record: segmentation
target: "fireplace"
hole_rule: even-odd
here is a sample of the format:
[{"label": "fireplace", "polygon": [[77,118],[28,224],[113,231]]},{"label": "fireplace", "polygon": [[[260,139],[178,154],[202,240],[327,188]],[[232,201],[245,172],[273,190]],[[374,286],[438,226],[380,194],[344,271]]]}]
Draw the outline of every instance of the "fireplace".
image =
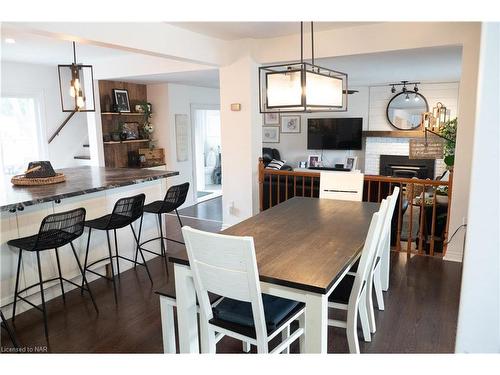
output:
[{"label": "fireplace", "polygon": [[379,170],[380,175],[395,177],[409,178],[416,177],[422,179],[434,179],[434,171],[435,159],[411,159],[407,156],[393,155],[380,155],[380,161]]}]

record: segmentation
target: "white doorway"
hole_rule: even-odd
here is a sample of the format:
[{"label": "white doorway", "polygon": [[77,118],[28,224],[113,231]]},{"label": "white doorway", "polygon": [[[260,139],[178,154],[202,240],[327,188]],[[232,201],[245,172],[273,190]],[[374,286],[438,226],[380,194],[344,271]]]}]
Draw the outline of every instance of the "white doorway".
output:
[{"label": "white doorway", "polygon": [[197,203],[222,195],[221,153],[221,137],[220,108],[216,105],[207,105],[193,104],[191,107],[193,154],[193,164],[194,198]]}]

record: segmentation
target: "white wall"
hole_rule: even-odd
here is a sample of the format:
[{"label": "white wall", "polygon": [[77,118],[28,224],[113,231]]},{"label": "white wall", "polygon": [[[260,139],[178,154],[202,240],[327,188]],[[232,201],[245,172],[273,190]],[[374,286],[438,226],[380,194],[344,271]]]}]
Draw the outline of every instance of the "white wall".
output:
[{"label": "white wall", "polygon": [[[200,104],[219,105],[220,98],[220,94],[218,89],[191,86],[167,83],[147,85],[148,100],[152,105],[153,111],[152,124],[156,127],[152,137],[158,140],[158,147],[165,148],[165,154],[167,169],[172,170],[179,171],[179,176],[172,177],[168,179],[168,186],[174,185],[186,182],[190,183],[190,192],[184,206],[188,206],[195,203],[195,193],[193,173],[193,158],[192,139],[191,116],[191,104]],[[188,154],[188,161],[177,162],[177,156],[175,132],[175,114],[184,114],[188,116],[189,127]]]},{"label": "white wall", "polygon": [[459,314],[456,343],[456,352],[482,353],[487,352],[500,352],[500,243],[499,232],[500,224],[499,211],[500,207],[499,194],[500,188],[499,173],[499,155],[500,141],[499,137],[500,109],[500,96],[499,92],[500,80],[499,70],[500,62],[500,23],[495,23],[483,24],[481,43],[481,53],[479,77],[477,109],[471,178],[467,239],[465,246]]},{"label": "white wall", "polygon": [[[50,66],[2,61],[1,82],[2,94],[15,93],[24,93],[40,95],[42,99],[41,108],[42,120],[45,125],[45,135],[47,140],[69,114],[63,113],[61,108],[57,66]],[[82,146],[88,139],[87,126],[87,119],[85,113],[76,113],[60,133],[48,146],[48,157],[54,168],[61,168],[79,165],[78,161],[72,158],[84,151]]]},{"label": "white wall", "polygon": [[[344,112],[316,113],[301,115],[301,130],[300,134],[280,133],[280,143],[262,143],[263,147],[269,147],[279,149],[281,158],[294,168],[298,166],[298,161],[306,161],[309,154],[321,154],[321,150],[307,150],[307,118],[325,118],[334,117],[338,118],[353,117],[363,117],[363,130],[367,130],[368,124],[369,92],[368,87],[350,87],[350,89],[359,90],[359,92],[348,96],[348,111]],[[346,156],[358,156],[358,169],[362,169],[364,165],[364,150],[345,151],[343,150],[325,150],[323,153],[323,160],[325,164],[330,165],[337,163],[344,163]]]}]

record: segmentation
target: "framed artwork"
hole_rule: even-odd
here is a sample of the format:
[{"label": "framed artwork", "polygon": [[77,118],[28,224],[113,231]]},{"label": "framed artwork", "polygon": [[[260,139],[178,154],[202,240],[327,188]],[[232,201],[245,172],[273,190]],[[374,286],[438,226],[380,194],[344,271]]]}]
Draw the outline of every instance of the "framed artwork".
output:
[{"label": "framed artwork", "polygon": [[264,125],[279,125],[280,123],[280,117],[279,113],[265,113],[264,116]]},{"label": "framed artwork", "polygon": [[262,142],[265,143],[279,143],[279,136],[280,132],[279,131],[279,127],[274,127],[264,126],[262,129]]},{"label": "framed artwork", "polygon": [[346,157],[345,166],[346,169],[355,170],[357,166],[357,157]]},{"label": "framed artwork", "polygon": [[125,139],[129,140],[140,139],[139,124],[138,122],[124,122],[123,125],[122,132],[127,134],[127,138]]},{"label": "framed artwork", "polygon": [[309,155],[308,158],[308,167],[319,167],[321,162],[321,158],[320,155]]},{"label": "framed artwork", "polygon": [[300,133],[300,127],[301,117],[296,115],[291,115],[289,116],[282,116],[281,119],[281,132],[284,133]]},{"label": "framed artwork", "polygon": [[116,108],[116,112],[120,112],[129,113],[131,112],[130,107],[128,92],[128,90],[124,89],[113,89],[113,96],[114,104]]}]

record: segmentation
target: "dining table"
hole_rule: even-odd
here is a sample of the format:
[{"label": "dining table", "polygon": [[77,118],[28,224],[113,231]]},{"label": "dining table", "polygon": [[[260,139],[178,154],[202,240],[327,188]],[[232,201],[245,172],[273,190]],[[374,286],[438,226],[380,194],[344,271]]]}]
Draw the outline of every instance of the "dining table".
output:
[{"label": "dining table", "polygon": [[[261,289],[264,293],[305,303],[305,333],[300,340],[300,351],[306,353],[326,353],[328,340],[328,297],[361,253],[372,216],[379,209],[379,203],[299,197],[294,197],[279,204],[222,231],[221,234],[237,236],[253,236]],[[187,252],[184,250],[169,256],[169,261],[174,263],[175,293],[176,297],[179,343],[179,352],[184,353],[199,353],[196,293],[188,259]]]}]

